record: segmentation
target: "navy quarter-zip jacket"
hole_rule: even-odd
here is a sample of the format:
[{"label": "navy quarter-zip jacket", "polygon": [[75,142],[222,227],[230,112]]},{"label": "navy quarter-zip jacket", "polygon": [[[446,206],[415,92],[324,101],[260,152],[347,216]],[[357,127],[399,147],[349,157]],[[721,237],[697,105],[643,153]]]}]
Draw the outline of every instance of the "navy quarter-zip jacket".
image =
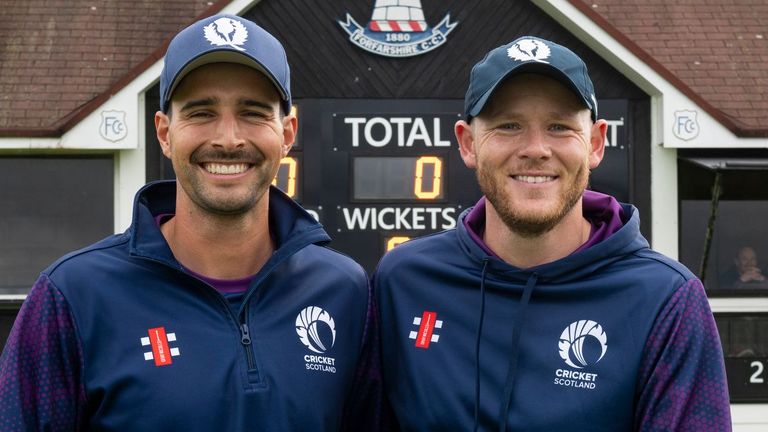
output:
[{"label": "navy quarter-zip jacket", "polygon": [[131,227],[124,233],[112,236],[84,249],[65,256],[42,273],[21,311],[0,362],[0,428],[4,431],[31,430],[160,431],[338,431],[346,399],[350,391],[362,345],[369,301],[367,275],[353,260],[324,246],[330,239],[319,224],[299,206],[273,187],[270,192],[270,226],[277,249],[250,285],[238,311],[214,288],[185,271],[172,254],[155,220],[158,215],[174,213],[176,183],[160,182],[147,185],[137,195]]}]

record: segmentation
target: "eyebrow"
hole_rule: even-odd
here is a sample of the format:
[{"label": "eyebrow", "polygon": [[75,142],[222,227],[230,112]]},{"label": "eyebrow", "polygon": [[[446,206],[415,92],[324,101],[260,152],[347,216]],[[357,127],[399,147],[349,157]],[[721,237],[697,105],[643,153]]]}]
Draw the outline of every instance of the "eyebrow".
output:
[{"label": "eyebrow", "polygon": [[[556,111],[549,111],[546,113],[551,119],[563,121],[572,119],[579,116],[582,110],[581,108],[577,109],[573,109],[566,107]],[[514,119],[525,118],[527,114],[526,111],[505,111],[504,107],[498,107],[498,109],[492,109],[487,113],[489,117],[501,117]]]},{"label": "eyebrow", "polygon": [[273,109],[272,105],[257,100],[249,99],[240,99],[239,101],[238,99],[238,104],[243,105],[247,107],[252,107],[261,108],[267,110],[271,110]]},{"label": "eyebrow", "polygon": [[577,110],[572,110],[552,111],[548,113],[551,117],[557,120],[566,120],[571,119],[580,115],[582,111],[581,109]]},{"label": "eyebrow", "polygon": [[[219,102],[219,98],[211,97],[209,98],[203,98],[189,101],[182,106],[180,110],[183,111],[203,106],[208,106],[215,105]],[[239,99],[237,104],[249,107],[261,108],[267,110],[272,110],[272,105],[257,100],[251,99]]]},{"label": "eyebrow", "polygon": [[205,98],[193,100],[189,101],[182,106],[180,111],[183,111],[202,106],[208,106],[216,104],[218,102],[218,98]]}]

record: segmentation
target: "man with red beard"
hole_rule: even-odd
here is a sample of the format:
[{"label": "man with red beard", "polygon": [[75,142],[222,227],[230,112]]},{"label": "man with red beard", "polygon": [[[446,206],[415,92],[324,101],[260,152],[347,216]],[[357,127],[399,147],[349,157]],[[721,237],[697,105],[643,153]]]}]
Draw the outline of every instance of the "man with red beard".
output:
[{"label": "man with red beard", "polygon": [[171,160],[178,181],[154,182],[138,191],[130,229],[60,259],[41,274],[22,307],[0,361],[0,430],[5,431],[316,431],[363,430],[350,421],[368,412],[351,410],[350,396],[365,335],[369,301],[368,280],[362,268],[349,258],[324,246],[330,238],[311,215],[270,183],[296,138],[297,120],[291,113],[289,67],[281,42],[251,21],[230,14],[207,17],[182,31],[169,44],[160,81],[160,110],[155,115],[156,133],[164,154]]},{"label": "man with red beard", "polygon": [[583,61],[566,47],[535,37],[523,37],[489,52],[473,69],[465,99],[465,119],[456,123],[455,131],[465,165],[475,170],[484,198],[460,216],[457,228],[399,245],[383,258],[374,276],[374,290],[381,317],[381,341],[385,394],[401,430],[624,431],[730,431],[730,411],[723,356],[715,323],[700,281],[680,263],[653,251],[640,233],[637,209],[612,197],[587,190],[589,172],[600,164],[605,148],[607,123],[599,118],[593,86]]}]

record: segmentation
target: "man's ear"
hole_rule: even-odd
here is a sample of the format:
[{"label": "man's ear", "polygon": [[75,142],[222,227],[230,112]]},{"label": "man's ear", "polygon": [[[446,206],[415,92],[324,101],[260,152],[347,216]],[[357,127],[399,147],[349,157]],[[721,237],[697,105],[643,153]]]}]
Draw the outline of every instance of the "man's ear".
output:
[{"label": "man's ear", "polygon": [[474,148],[474,133],[471,125],[463,120],[460,120],[456,122],[454,130],[459,146],[460,153],[465,165],[469,168],[474,169],[477,167],[477,163]]},{"label": "man's ear", "polygon": [[161,111],[157,111],[154,119],[156,131],[156,135],[161,147],[162,152],[167,158],[171,159],[171,150],[169,141],[168,137],[169,133],[169,128],[170,120],[169,116]]},{"label": "man's ear", "polygon": [[298,128],[298,119],[296,115],[292,114],[289,114],[284,116],[282,120],[283,128],[283,148],[282,157],[288,156],[287,155],[295,142],[297,134]]},{"label": "man's ear", "polygon": [[606,133],[607,135],[607,121],[600,119],[591,125],[590,144],[589,154],[588,158],[590,170],[597,168],[601,162],[604,156],[605,147],[607,140]]}]

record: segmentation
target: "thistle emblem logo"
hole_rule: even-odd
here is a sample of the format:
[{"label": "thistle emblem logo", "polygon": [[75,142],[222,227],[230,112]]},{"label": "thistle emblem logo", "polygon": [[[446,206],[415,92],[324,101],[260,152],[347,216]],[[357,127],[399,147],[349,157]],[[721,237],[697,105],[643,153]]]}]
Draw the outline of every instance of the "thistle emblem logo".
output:
[{"label": "thistle emblem logo", "polygon": [[545,60],[550,56],[551,52],[550,48],[543,42],[535,39],[523,39],[511,46],[507,51],[509,57],[514,60],[523,62],[526,61],[534,61],[542,63],[549,63]]},{"label": "thistle emblem logo", "polygon": [[229,18],[224,17],[219,19],[204,27],[204,36],[212,45],[219,46],[228,46],[240,51],[246,51],[241,46],[247,41],[248,33],[244,25],[239,21]]},{"label": "thistle emblem logo", "polygon": [[[599,324],[594,321],[588,320],[580,320],[570,324],[561,334],[559,342],[559,353],[562,359],[570,366],[579,369],[591,364],[599,362],[603,357],[607,350],[607,335]],[[584,344],[588,337],[594,338],[599,344],[600,348],[600,352],[599,356],[595,355],[589,356],[585,355],[584,348]]]},{"label": "thistle emblem logo", "polygon": [[336,333],[334,320],[328,312],[317,306],[309,306],[304,309],[297,315],[295,323],[297,333],[301,342],[312,351],[321,354],[332,348],[335,342]]}]

